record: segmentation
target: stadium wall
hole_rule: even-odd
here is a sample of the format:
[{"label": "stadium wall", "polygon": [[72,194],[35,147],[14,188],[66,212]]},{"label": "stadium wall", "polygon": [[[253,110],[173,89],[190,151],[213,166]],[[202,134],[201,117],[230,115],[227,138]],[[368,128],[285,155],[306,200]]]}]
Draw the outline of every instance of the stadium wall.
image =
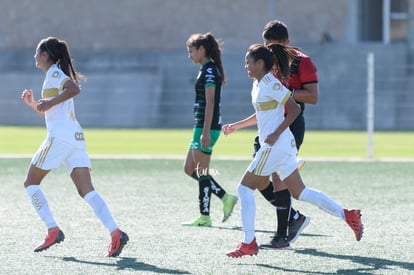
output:
[{"label": "stadium wall", "polygon": [[[77,116],[84,126],[92,127],[143,128],[187,128],[192,126],[192,108],[194,97],[194,82],[199,66],[191,63],[184,51],[164,53],[101,53],[91,56],[88,52],[78,51],[74,53],[78,70],[89,78],[82,85],[82,93],[75,99]],[[369,52],[375,53],[375,128],[379,130],[414,130],[414,110],[411,106],[414,96],[412,92],[413,72],[408,53],[403,45],[384,46],[375,44],[368,44],[352,47],[326,45],[304,47],[303,50],[310,55],[317,66],[320,85],[320,97],[317,105],[306,105],[305,116],[308,129],[362,130],[366,127],[367,56]],[[2,70],[0,74],[0,81],[5,84],[0,87],[0,125],[43,125],[43,119],[34,115],[32,110],[26,107],[19,99],[21,91],[26,88],[32,88],[39,98],[44,73],[34,67],[31,52],[12,54],[9,52],[0,54],[2,64],[9,63],[18,55],[22,61],[14,65],[14,69]],[[247,76],[244,66],[245,49],[224,54],[223,59],[228,79],[223,91],[222,113],[224,122],[230,122],[241,118],[251,113],[250,94],[251,81]]]},{"label": "stadium wall", "polygon": [[[114,2],[110,0],[82,0],[65,1],[39,0],[35,2],[28,0],[3,0],[0,12],[0,82],[0,125],[43,125],[43,119],[34,115],[19,99],[21,91],[26,88],[33,88],[38,98],[44,74],[34,66],[34,49],[39,39],[51,35],[67,40],[71,48],[77,69],[88,76],[88,81],[82,85],[82,92],[76,99],[78,118],[85,127],[122,127],[131,128],[192,127],[193,86],[198,67],[188,60],[185,47],[185,41],[191,33],[211,31],[224,42],[223,58],[228,81],[223,91],[223,121],[228,122],[238,119],[252,112],[249,92],[251,83],[243,67],[245,50],[252,43],[261,42],[261,34],[264,24],[271,19],[277,18],[288,24],[292,44],[300,47],[311,56],[318,68],[320,83],[320,98],[317,106],[307,105],[306,112],[307,129],[334,129],[355,130],[364,129],[366,124],[367,53],[373,52],[376,58],[375,69],[375,128],[382,130],[414,130],[414,112],[410,103],[414,98],[411,88],[413,83],[413,50],[404,44],[350,43],[348,21],[358,15],[351,12],[350,5],[358,0],[297,0],[293,6],[289,0],[226,1],[214,0],[207,2],[199,0],[123,0]],[[326,34],[331,40],[326,41]]]}]

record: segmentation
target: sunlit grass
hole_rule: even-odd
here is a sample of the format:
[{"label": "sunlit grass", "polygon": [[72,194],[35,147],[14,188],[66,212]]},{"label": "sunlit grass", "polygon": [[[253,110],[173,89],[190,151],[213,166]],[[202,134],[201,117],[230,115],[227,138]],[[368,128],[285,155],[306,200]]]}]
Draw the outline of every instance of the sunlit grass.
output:
[{"label": "sunlit grass", "polygon": [[[103,154],[134,155],[138,154],[153,155],[181,155],[185,154],[192,135],[192,129],[106,129],[84,128],[89,154]],[[309,131],[305,135],[305,139],[299,153],[303,157],[350,157],[365,158],[368,154],[367,136],[366,132],[344,131]],[[0,127],[0,154],[30,154],[34,153],[46,135],[46,130],[42,127]],[[373,141],[374,157],[414,158],[414,132],[375,132]],[[225,156],[250,157],[253,149],[253,140],[257,133],[255,129],[239,130],[230,136],[221,135],[214,149],[214,156]]]}]

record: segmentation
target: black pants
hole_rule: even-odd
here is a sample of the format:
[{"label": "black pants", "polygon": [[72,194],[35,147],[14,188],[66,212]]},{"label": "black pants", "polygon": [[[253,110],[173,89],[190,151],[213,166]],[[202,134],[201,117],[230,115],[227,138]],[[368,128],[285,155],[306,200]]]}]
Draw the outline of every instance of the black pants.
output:
[{"label": "black pants", "polygon": [[289,127],[295,139],[297,149],[299,150],[300,147],[303,142],[304,138],[305,130],[305,122],[303,114],[303,112],[302,111],[299,115]]}]

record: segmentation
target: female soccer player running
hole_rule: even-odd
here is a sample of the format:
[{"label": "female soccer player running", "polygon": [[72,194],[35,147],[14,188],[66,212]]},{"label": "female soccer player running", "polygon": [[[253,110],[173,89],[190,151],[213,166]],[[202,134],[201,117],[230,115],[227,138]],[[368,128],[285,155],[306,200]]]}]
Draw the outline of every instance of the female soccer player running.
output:
[{"label": "female soccer player running", "polygon": [[[238,187],[238,192],[241,204],[241,216],[244,235],[243,241],[232,251],[226,252],[227,256],[236,258],[248,255],[256,255],[258,251],[255,235],[255,217],[256,207],[253,193],[255,189],[261,189],[268,184],[268,178],[272,173],[277,172],[288,188],[294,198],[311,203],[325,211],[344,220],[352,229],[357,240],[362,239],[363,227],[360,217],[360,210],[348,210],[343,208],[323,193],[305,186],[297,169],[298,164],[296,156],[297,151],[294,137],[289,129],[289,125],[293,122],[300,112],[300,108],[291,97],[291,93],[272,73],[272,68],[274,68],[279,79],[288,80],[290,72],[289,67],[292,52],[290,47],[277,44],[271,44],[267,46],[255,44],[248,48],[245,59],[245,67],[249,76],[254,79],[251,95],[255,113],[244,119],[234,123],[223,125],[223,134],[228,135],[239,129],[257,124],[259,139],[261,147],[244,174]],[[290,110],[284,117],[284,106]]]},{"label": "female soccer player running", "polygon": [[50,36],[40,41],[36,49],[35,58],[36,66],[44,71],[46,75],[42,86],[42,99],[36,102],[32,90],[28,89],[23,91],[21,97],[22,101],[45,119],[47,130],[47,136],[32,159],[24,184],[28,195],[36,212],[48,228],[48,232],[44,241],[33,250],[39,252],[47,249],[51,246],[64,240],[64,234],[57,224],[48,205],[48,201],[40,186],[41,181],[52,169],[56,169],[63,163],[76,187],[79,194],[92,208],[97,216],[110,233],[112,240],[108,250],[108,256],[113,257],[118,256],[129,239],[127,234],[121,231],[113,218],[107,205],[98,192],[94,190],[89,172],[91,165],[86,149],[86,145],[82,129],[75,116],[74,103],[73,97],[80,93],[78,82],[82,76],[78,74],[73,66],[67,43]]}]

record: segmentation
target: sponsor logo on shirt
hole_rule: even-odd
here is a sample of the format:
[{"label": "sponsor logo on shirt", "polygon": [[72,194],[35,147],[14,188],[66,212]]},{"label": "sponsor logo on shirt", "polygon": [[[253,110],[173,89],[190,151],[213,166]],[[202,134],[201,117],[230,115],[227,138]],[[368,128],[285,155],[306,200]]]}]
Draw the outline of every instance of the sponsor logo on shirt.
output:
[{"label": "sponsor logo on shirt", "polygon": [[60,72],[58,71],[56,71],[52,73],[51,77],[55,78],[59,78],[60,74]]}]

